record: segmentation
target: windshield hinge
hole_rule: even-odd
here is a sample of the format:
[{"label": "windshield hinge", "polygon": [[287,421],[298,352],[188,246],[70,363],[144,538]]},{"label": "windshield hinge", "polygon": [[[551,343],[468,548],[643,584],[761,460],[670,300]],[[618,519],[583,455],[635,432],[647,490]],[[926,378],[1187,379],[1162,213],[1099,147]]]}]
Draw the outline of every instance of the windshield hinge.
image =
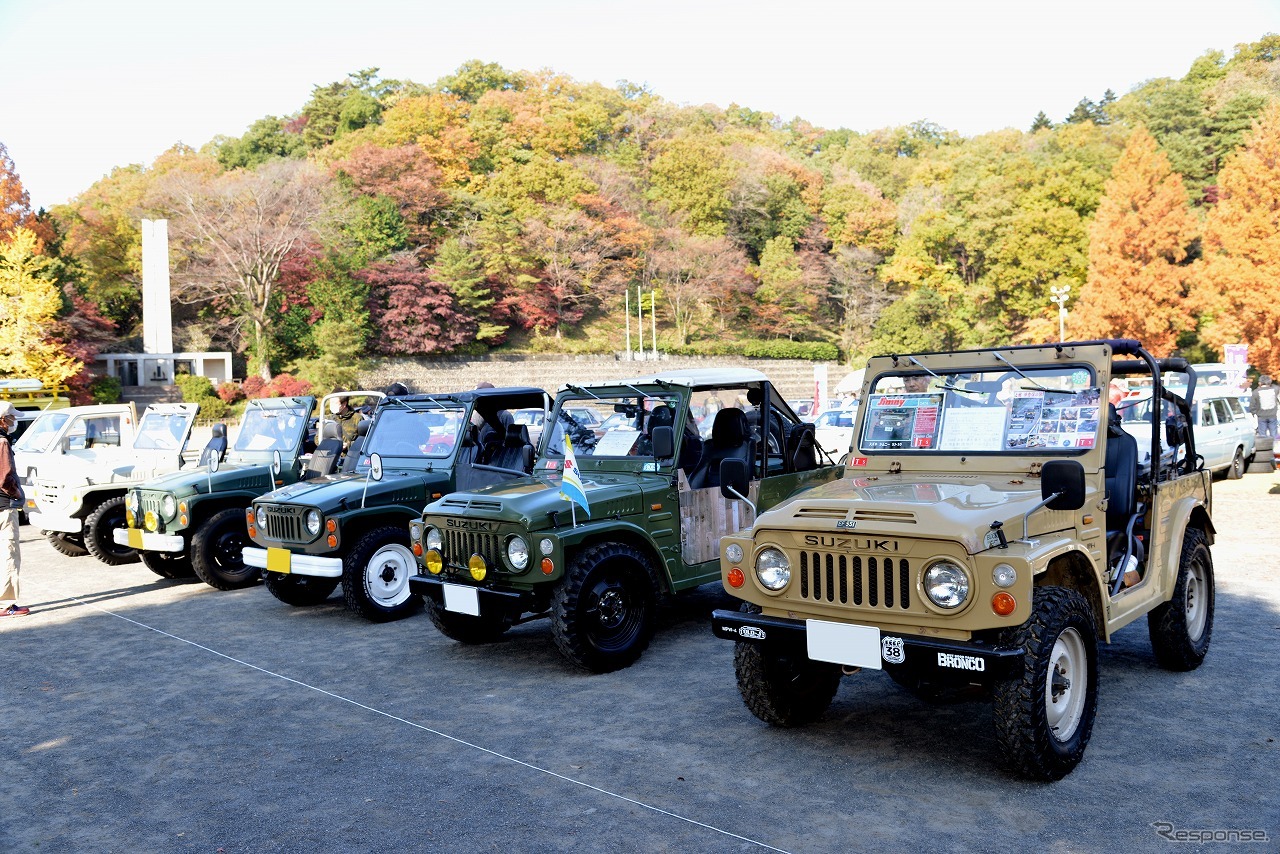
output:
[{"label": "windshield hinge", "polygon": [[902,466],[900,461],[895,460],[890,462],[889,469],[889,474],[900,474],[902,470]]},{"label": "windshield hinge", "polygon": [[1041,477],[1042,471],[1042,462],[1033,462],[1030,466],[1028,474],[1029,477],[1037,478]]}]

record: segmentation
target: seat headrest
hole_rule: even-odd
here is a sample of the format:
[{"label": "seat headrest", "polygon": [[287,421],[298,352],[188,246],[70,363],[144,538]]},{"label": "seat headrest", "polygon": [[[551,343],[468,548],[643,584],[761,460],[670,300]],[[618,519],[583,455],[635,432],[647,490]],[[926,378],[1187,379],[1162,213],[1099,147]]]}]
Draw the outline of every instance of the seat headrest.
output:
[{"label": "seat headrest", "polygon": [[664,404],[654,408],[650,414],[650,429],[659,426],[674,426],[674,413],[670,406]]},{"label": "seat headrest", "polygon": [[520,447],[530,443],[528,431],[526,425],[516,424],[508,424],[505,441],[505,445],[509,447]]},{"label": "seat headrest", "polygon": [[510,427],[514,421],[514,417],[510,411],[506,410],[500,410],[497,414],[497,421],[504,426]]},{"label": "seat headrest", "polygon": [[370,419],[366,418],[362,418],[357,425],[357,435],[362,437],[367,435],[370,427]]},{"label": "seat headrest", "polygon": [[715,444],[728,446],[741,444],[750,435],[745,413],[741,410],[736,408],[727,408],[717,412],[713,425],[711,438]]},{"label": "seat headrest", "polygon": [[764,399],[763,389],[753,387],[747,390],[747,398],[749,403],[757,406],[761,404]]},{"label": "seat headrest", "polygon": [[220,423],[215,423],[212,427],[212,438],[225,438],[226,434],[226,428],[224,424]]},{"label": "seat headrest", "polygon": [[342,435],[341,427],[337,421],[329,420],[324,422],[321,434],[321,439],[341,439]]}]

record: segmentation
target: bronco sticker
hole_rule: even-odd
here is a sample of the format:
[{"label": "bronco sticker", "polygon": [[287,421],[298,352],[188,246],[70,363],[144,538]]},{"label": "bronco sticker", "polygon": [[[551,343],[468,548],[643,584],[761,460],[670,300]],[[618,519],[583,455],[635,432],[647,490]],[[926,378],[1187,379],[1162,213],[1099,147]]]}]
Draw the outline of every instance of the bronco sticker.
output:
[{"label": "bronco sticker", "polygon": [[938,652],[938,667],[974,671],[985,671],[985,659],[979,657]]}]

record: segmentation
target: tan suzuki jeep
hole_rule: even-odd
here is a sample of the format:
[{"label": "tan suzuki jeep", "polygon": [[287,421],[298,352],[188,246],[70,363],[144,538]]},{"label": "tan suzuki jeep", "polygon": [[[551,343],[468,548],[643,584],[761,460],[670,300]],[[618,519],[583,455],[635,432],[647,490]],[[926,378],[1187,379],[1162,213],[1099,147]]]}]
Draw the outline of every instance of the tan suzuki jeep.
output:
[{"label": "tan suzuki jeep", "polygon": [[[976,685],[992,693],[997,740],[1008,766],[1029,778],[1060,779],[1080,761],[1090,736],[1098,699],[1097,644],[1145,614],[1157,663],[1180,672],[1197,668],[1208,650],[1214,613],[1210,476],[1195,450],[1187,401],[1162,385],[1165,371],[1186,374],[1188,399],[1195,379],[1182,359],[1156,360],[1134,340],[1112,340],[963,352],[875,357],[869,363],[846,477],[805,491],[759,515],[749,534],[721,539],[722,583],[744,603],[740,612],[716,610],[713,632],[737,643],[734,669],[747,708],[770,725],[793,726],[816,720],[831,703],[842,675],[882,669],[906,689],[925,696]],[[1148,379],[1171,415],[1151,422],[1141,444],[1123,430],[1106,394],[1115,376]],[[746,495],[740,475],[726,470],[721,479],[725,493]]]}]

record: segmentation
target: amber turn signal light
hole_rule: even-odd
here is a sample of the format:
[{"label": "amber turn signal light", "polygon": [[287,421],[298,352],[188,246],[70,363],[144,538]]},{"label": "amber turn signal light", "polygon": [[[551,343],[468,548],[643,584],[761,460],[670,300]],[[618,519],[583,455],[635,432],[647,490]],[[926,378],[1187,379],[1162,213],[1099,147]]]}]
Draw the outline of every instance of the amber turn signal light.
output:
[{"label": "amber turn signal light", "polygon": [[1002,591],[995,594],[992,598],[992,609],[998,615],[1003,616],[1007,616],[1013,613],[1016,608],[1016,601],[1012,595],[1006,592]]},{"label": "amber turn signal light", "polygon": [[415,541],[412,546],[412,551],[415,556],[420,557],[423,555],[423,549],[421,544]]},{"label": "amber turn signal light", "polygon": [[742,587],[745,582],[745,575],[739,567],[732,567],[727,575],[727,579],[730,586],[736,589]]},{"label": "amber turn signal light", "polygon": [[330,548],[336,548],[337,544],[337,537],[331,533],[327,538],[326,542]]},{"label": "amber turn signal light", "polygon": [[542,572],[546,575],[552,574],[554,570],[554,564],[551,558],[547,557],[543,557],[540,564]]},{"label": "amber turn signal light", "polygon": [[337,525],[335,519],[330,518],[326,522],[326,530],[330,533],[335,533]]}]

